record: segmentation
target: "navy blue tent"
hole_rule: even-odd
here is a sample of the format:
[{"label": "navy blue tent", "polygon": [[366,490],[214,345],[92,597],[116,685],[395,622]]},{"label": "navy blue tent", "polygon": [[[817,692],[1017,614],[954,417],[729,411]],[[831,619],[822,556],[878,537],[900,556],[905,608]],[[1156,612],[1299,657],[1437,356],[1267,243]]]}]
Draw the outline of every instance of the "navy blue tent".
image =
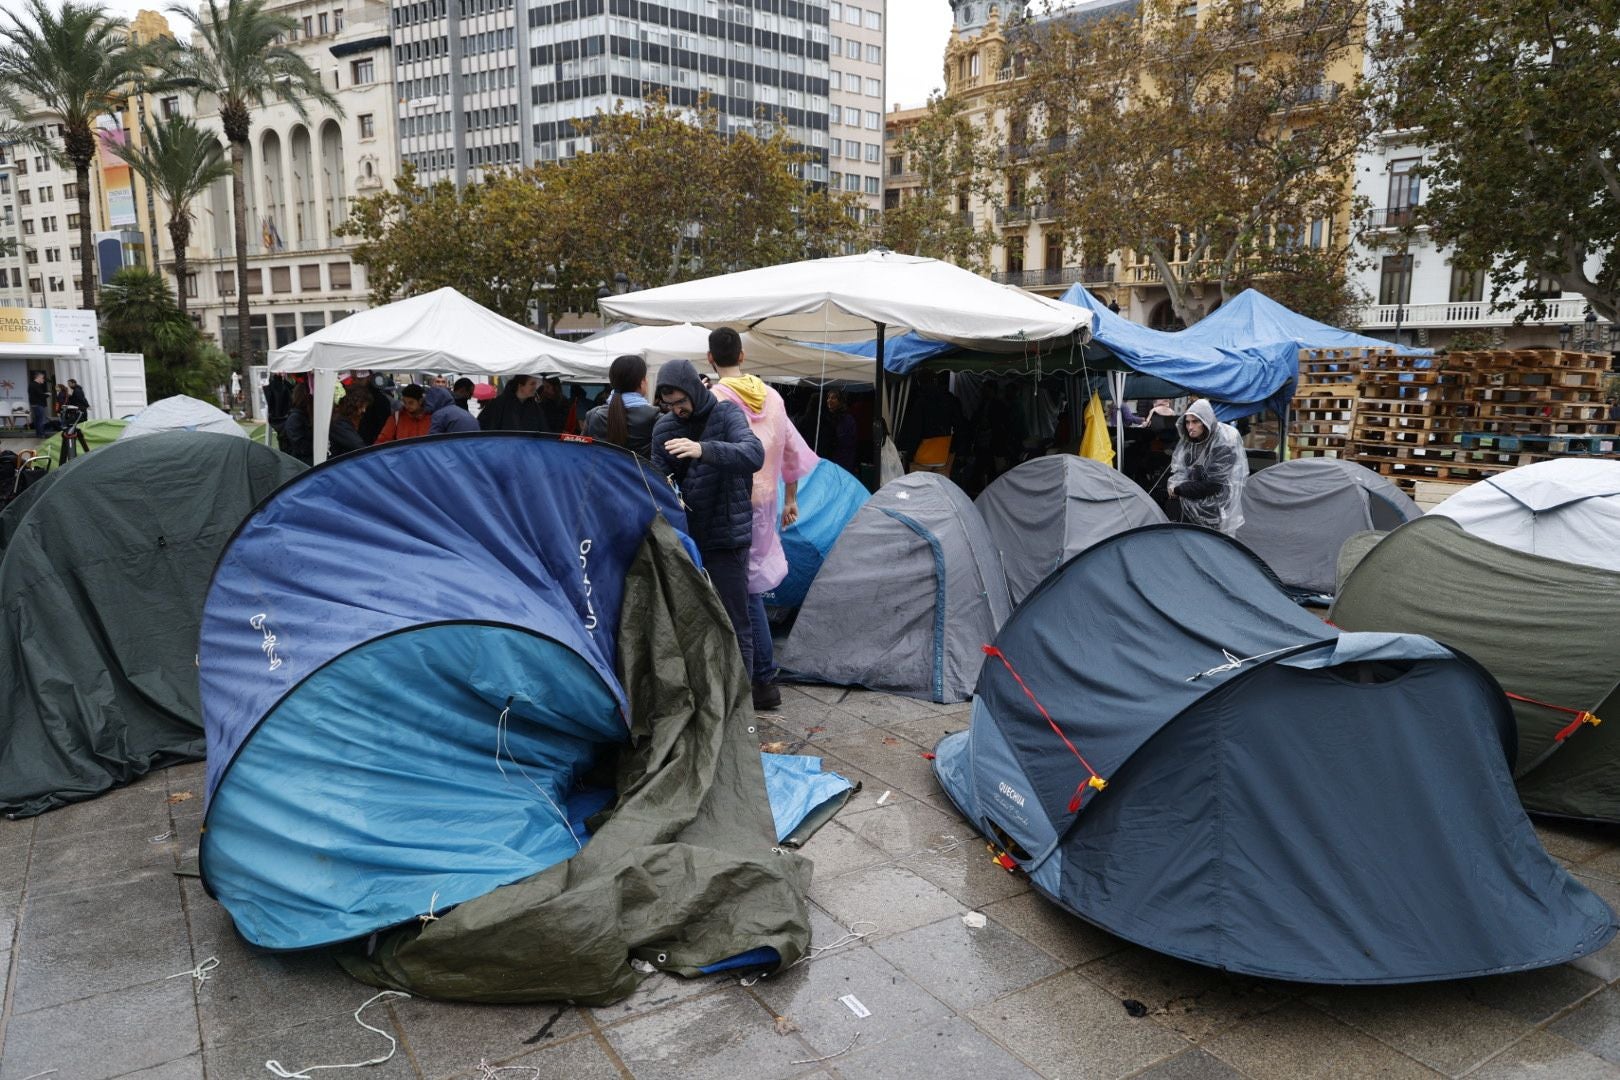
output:
[{"label": "navy blue tent", "polygon": [[[756,738],[747,735],[748,684],[724,612],[685,547],[684,515],[673,489],[630,453],[606,444],[509,433],[476,433],[390,443],[334,460],[281,489],[250,516],[222,554],[205,604],[199,662],[208,755],[206,826],[200,850],[202,879],[248,940],[271,949],[319,946],[406,924],[364,979],[480,1000],[610,999],[634,988],[630,949],[644,943],[662,966],[688,973],[763,946],[790,963],[808,935],[801,898],[809,867],[779,864]],[[731,909],[768,893],[767,912],[738,920]],[[544,957],[511,952],[520,937]],[[724,926],[704,923],[717,908],[729,911]]]},{"label": "navy blue tent", "polygon": [[1184,959],[1247,974],[1321,983],[1393,983],[1455,978],[1557,965],[1601,948],[1616,932],[1613,913],[1542,850],[1512,787],[1515,727],[1502,690],[1474,661],[1425,637],[1341,633],[1298,608],[1255,556],[1222,533],[1162,524],[1113,536],[1078,555],[1031,593],[1001,629],[979,679],[969,731],[945,737],[936,748],[935,773],[957,807],[1045,896],[1120,937]]}]

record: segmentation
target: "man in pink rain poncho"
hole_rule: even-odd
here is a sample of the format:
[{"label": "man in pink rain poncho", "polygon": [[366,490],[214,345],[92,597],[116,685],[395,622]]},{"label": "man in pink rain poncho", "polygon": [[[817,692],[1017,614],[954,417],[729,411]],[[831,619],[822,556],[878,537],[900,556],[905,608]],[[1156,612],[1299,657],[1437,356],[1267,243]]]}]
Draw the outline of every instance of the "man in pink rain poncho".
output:
[{"label": "man in pink rain poncho", "polygon": [[744,375],[741,339],[735,330],[723,327],[710,333],[708,358],[718,378],[712,390],[719,399],[732,401],[742,409],[752,431],[765,448],[764,465],[754,474],[752,492],[753,526],[748,579],[750,625],[753,638],[753,697],[756,710],[779,708],[782,696],[775,682],[777,672],[763,595],[781,583],[789,569],[778,532],[778,484],[784,488],[780,517],[781,528],[789,527],[797,518],[797,484],[813,470],[819,460],[791,423],[781,396],[756,376]]}]

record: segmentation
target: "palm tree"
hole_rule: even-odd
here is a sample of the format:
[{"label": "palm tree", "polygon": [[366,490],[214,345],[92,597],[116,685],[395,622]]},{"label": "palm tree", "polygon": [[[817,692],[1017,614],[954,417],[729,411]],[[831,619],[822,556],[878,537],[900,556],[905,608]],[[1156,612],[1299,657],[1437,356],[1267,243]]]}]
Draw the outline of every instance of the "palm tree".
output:
[{"label": "palm tree", "polygon": [[251,129],[251,109],[275,101],[285,102],[306,119],[305,99],[316,101],[343,115],[336,98],[323,86],[319,73],[281,40],[292,36],[297,24],[292,16],[268,12],[264,0],[208,0],[200,12],[178,5],[169,10],[191,22],[194,33],[188,45],[171,44],[159,62],[174,83],[187,87],[196,99],[206,95],[216,99],[224,133],[230,145],[237,289],[237,355],[244,386],[250,385],[252,360],[248,300],[245,285],[247,270],[247,225],[243,167]]},{"label": "palm tree", "polygon": [[121,112],[142,69],[144,54],[129,43],[124,20],[109,17],[102,7],[62,0],[59,11],[51,9],[44,0],[25,0],[26,21],[17,11],[7,11],[8,25],[0,25],[0,84],[7,88],[6,100],[1,105],[19,127],[30,121],[22,101],[33,98],[43,114],[55,117],[64,126],[63,148],[56,155],[74,168],[77,183],[83,308],[93,309],[95,298],[90,203],[90,166],[96,151],[95,121],[102,115]]},{"label": "palm tree", "polygon": [[168,231],[174,254],[173,263],[179,312],[187,315],[187,248],[193,221],[189,205],[216,181],[231,175],[231,166],[226,162],[216,135],[200,128],[189,118],[176,114],[155,128],[143,122],[141,146],[120,145],[113,148],[115,153],[143,178],[150,189],[164,201],[169,213]]}]

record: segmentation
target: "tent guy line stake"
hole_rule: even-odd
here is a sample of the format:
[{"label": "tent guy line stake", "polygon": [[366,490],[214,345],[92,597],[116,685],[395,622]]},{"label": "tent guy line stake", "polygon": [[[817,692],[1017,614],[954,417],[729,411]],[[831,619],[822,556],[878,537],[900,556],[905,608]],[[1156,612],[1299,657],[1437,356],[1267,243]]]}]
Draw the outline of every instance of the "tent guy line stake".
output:
[{"label": "tent guy line stake", "polygon": [[362,1004],[353,1014],[356,1022],[362,1027],[387,1039],[391,1045],[387,1054],[362,1062],[326,1065],[312,1065],[297,1071],[289,1071],[276,1060],[269,1060],[264,1064],[267,1070],[282,1080],[311,1080],[309,1074],[319,1070],[358,1069],[386,1063],[394,1057],[399,1043],[393,1035],[362,1020],[361,1016],[367,1008],[379,1001],[388,998],[411,998],[409,993],[387,990],[377,994]]}]

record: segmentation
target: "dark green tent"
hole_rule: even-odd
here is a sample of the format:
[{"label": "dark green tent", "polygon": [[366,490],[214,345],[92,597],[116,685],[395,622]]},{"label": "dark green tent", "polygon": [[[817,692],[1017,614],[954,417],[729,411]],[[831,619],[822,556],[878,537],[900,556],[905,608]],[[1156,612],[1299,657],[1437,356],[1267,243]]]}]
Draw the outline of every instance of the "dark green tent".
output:
[{"label": "dark green tent", "polygon": [[59,472],[6,523],[6,542],[0,558],[0,809],[12,817],[27,816],[97,795],[157,767],[202,757],[204,748],[195,661],[203,602],[214,563],[230,535],[258,501],[305,467],[300,462],[243,438],[179,431],[121,442],[98,450]]},{"label": "dark green tent", "polygon": [[[1521,798],[1528,810],[1582,819],[1620,821],[1620,573],[1531,554],[1479,538],[1446,517],[1431,514],[1407,523],[1384,537],[1355,562],[1360,538],[1348,541],[1341,569],[1354,562],[1343,581],[1329,619],[1344,630],[1409,632],[1426,635],[1465,652],[1486,667],[1512,697],[1520,738],[1515,774]],[[1611,722],[1596,726],[1579,722],[1582,711]]]}]

